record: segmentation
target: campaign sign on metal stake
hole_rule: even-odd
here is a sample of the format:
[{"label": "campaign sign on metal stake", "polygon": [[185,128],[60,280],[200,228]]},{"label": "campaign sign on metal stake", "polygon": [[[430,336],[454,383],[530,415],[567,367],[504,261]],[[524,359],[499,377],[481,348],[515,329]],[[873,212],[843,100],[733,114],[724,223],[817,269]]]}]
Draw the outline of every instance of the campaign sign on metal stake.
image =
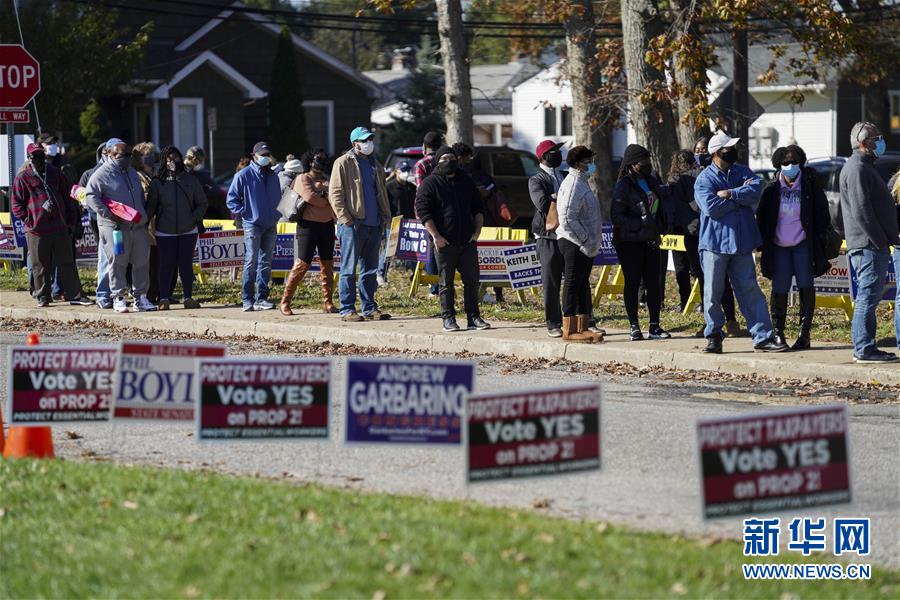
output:
[{"label": "campaign sign on metal stake", "polygon": [[329,438],[329,413],[332,365],[330,360],[279,359],[260,357],[245,358],[200,359],[197,363],[195,420],[197,427],[197,438],[201,440],[242,439]]},{"label": "campaign sign on metal stake", "polygon": [[461,444],[461,424],[466,396],[473,391],[475,375],[474,364],[460,361],[443,361],[348,358],[347,365],[345,440],[349,442],[433,444]]}]

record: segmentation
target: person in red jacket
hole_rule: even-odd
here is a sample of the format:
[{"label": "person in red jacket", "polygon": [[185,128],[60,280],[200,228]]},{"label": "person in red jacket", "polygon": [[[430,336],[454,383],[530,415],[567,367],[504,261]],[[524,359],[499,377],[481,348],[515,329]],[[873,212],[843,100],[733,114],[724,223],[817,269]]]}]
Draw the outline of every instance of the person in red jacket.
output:
[{"label": "person in red jacket", "polygon": [[16,176],[13,184],[12,203],[12,213],[25,224],[27,247],[31,257],[35,294],[40,307],[48,307],[51,301],[52,267],[55,263],[58,267],[65,296],[71,304],[88,305],[93,303],[84,295],[75,265],[72,240],[72,234],[80,218],[74,200],[70,197],[61,171],[47,162],[44,148],[39,144],[31,143],[26,150],[28,161]]}]

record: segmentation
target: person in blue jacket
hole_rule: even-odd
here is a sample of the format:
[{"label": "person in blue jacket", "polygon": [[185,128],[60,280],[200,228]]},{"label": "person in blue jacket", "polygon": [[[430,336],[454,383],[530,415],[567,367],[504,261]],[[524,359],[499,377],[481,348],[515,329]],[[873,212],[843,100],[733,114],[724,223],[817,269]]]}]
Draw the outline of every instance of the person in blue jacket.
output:
[{"label": "person in blue jacket", "polygon": [[718,354],[722,352],[722,329],[725,323],[721,302],[726,276],[730,279],[739,306],[747,322],[756,352],[780,352],[789,348],[784,342],[774,338],[772,324],[764,296],[758,284],[752,252],[763,244],[755,216],[762,190],[762,180],[746,166],[736,164],[738,154],[735,147],[740,140],[719,132],[708,141],[708,150],[713,160],[698,176],[695,182],[695,199],[701,211],[699,247],[704,278],[705,337],[709,341],[703,352]]},{"label": "person in blue jacket", "polygon": [[259,142],[253,147],[252,162],[235,176],[228,191],[226,202],[228,209],[241,220],[244,233],[245,252],[242,285],[242,305],[244,311],[271,310],[275,305],[268,300],[272,257],[276,241],[277,223],[279,219],[278,206],[281,196],[278,175],[271,170],[274,162],[269,145],[265,142]]}]

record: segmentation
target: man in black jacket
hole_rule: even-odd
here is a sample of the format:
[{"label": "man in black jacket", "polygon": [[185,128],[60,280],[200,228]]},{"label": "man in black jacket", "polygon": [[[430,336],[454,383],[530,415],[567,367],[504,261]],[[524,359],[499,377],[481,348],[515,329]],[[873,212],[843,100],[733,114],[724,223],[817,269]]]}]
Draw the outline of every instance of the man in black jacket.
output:
[{"label": "man in black jacket", "polygon": [[460,330],[455,317],[455,301],[454,278],[457,270],[460,274],[464,287],[464,307],[467,315],[468,329],[489,329],[490,325],[481,318],[478,304],[479,272],[476,240],[479,236],[483,223],[483,206],[479,192],[473,180],[459,168],[458,158],[450,147],[442,146],[435,154],[435,169],[419,186],[416,197],[416,214],[433,239],[435,256],[439,273],[439,292],[444,330],[450,332]]},{"label": "man in black jacket", "polygon": [[541,264],[543,295],[546,326],[550,337],[562,337],[562,316],[560,306],[560,291],[563,269],[563,258],[558,248],[555,230],[558,225],[558,217],[556,213],[556,195],[564,178],[558,169],[562,161],[562,156],[559,149],[562,143],[557,143],[552,140],[544,140],[537,145],[536,154],[540,160],[541,170],[530,178],[528,184],[530,197],[535,207],[535,211],[532,223],[532,232],[535,236],[537,251]]}]

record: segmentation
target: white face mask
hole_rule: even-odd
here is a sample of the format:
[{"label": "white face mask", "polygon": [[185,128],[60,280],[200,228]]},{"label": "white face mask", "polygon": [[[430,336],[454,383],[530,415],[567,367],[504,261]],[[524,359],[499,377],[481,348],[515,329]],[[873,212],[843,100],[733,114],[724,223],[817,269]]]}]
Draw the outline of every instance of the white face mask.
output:
[{"label": "white face mask", "polygon": [[257,155],[256,160],[256,161],[259,166],[264,167],[269,166],[271,163],[271,158],[268,156],[263,156]]},{"label": "white face mask", "polygon": [[362,155],[368,156],[372,154],[374,150],[374,143],[372,140],[368,140],[364,142],[357,142],[358,146],[357,146],[359,153],[364,154]]},{"label": "white face mask", "polygon": [[46,154],[52,157],[58,155],[60,151],[60,146],[57,144],[50,144],[46,146]]}]

